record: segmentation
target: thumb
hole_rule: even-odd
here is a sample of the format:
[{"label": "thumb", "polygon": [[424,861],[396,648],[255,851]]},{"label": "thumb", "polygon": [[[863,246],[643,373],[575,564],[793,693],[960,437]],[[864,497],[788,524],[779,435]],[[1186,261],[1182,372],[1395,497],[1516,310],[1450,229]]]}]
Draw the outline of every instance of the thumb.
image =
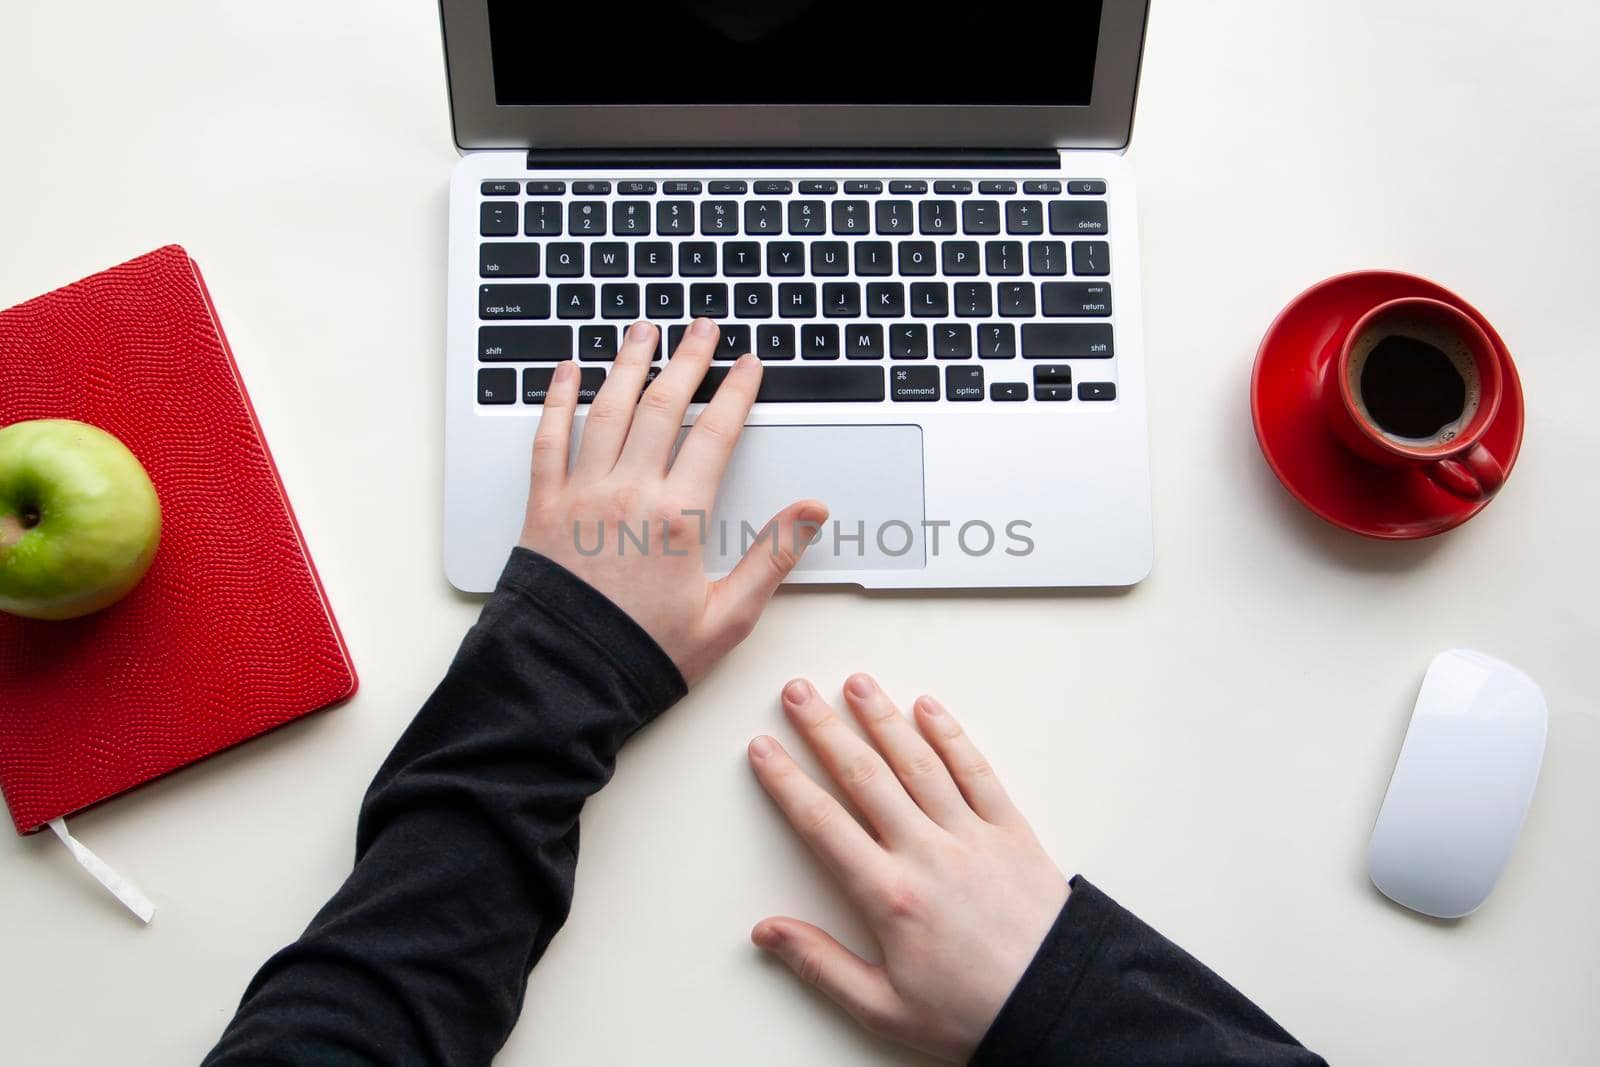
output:
[{"label": "thumb", "polygon": [[813,986],[848,1013],[867,1029],[882,1036],[890,1036],[902,1014],[900,999],[882,968],[869,963],[848,949],[827,933],[814,925],[790,918],[769,918],[758,924],[752,932],[752,942],[778,957],[806,984]]},{"label": "thumb", "polygon": [[817,500],[802,500],[789,505],[773,518],[729,574],[716,583],[730,617],[734,619],[747,619],[752,626],[779,585],[798,563],[810,541],[829,515],[827,507]]}]

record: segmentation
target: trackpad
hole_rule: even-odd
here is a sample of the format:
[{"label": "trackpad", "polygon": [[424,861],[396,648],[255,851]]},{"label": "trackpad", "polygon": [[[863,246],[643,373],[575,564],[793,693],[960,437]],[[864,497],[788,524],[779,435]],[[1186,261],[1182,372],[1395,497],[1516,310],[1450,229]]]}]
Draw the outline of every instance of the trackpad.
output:
[{"label": "trackpad", "polygon": [[752,426],[743,430],[706,532],[706,570],[714,574],[729,571],[748,547],[771,551],[773,531],[758,539],[772,516],[795,500],[814,497],[828,505],[831,514],[797,568],[804,571],[839,571],[881,569],[915,569],[925,567],[922,428],[910,425],[884,426]]}]

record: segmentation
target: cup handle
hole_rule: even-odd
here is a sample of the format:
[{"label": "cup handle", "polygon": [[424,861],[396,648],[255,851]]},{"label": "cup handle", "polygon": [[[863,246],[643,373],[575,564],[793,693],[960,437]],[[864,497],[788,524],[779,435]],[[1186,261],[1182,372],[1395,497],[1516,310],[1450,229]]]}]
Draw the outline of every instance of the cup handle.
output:
[{"label": "cup handle", "polygon": [[1482,444],[1477,444],[1461,457],[1439,461],[1427,469],[1428,476],[1439,486],[1456,495],[1468,500],[1479,500],[1491,496],[1501,488],[1505,479],[1505,470]]}]

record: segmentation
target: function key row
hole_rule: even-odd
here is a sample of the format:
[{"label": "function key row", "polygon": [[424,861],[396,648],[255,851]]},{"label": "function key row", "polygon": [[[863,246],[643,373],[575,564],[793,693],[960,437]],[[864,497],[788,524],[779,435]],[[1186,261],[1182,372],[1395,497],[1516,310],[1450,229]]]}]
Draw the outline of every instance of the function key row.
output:
[{"label": "function key row", "polygon": [[[675,180],[661,183],[661,192],[670,196],[700,195],[704,187],[713,195],[739,195],[752,190],[758,195],[786,195],[793,192],[795,183],[789,180],[717,180],[704,183],[698,180]],[[481,195],[488,197],[515,196],[524,189],[523,183],[515,180],[490,180],[481,182]],[[555,196],[567,193],[568,182],[561,180],[534,180],[525,183],[527,196]],[[617,194],[627,196],[655,195],[659,184],[652,180],[623,180],[616,183]],[[612,182],[602,180],[571,182],[572,195],[599,196],[612,194]],[[840,183],[834,180],[802,180],[797,183],[802,195],[832,195],[839,191]],[[885,182],[878,180],[845,180],[842,185],[846,194],[874,195],[883,194]],[[966,195],[973,193],[974,183],[969,180],[940,180],[932,183],[933,191],[941,195]],[[888,192],[897,195],[926,194],[930,186],[926,180],[896,180],[887,182]],[[1063,189],[1062,183],[1053,179],[1021,182],[1023,193],[1030,195],[1060,195]],[[990,180],[977,182],[977,192],[986,195],[1008,195],[1017,193],[1018,182],[1006,180]],[[1069,195],[1105,195],[1106,182],[1098,180],[1076,180],[1065,183]]]}]

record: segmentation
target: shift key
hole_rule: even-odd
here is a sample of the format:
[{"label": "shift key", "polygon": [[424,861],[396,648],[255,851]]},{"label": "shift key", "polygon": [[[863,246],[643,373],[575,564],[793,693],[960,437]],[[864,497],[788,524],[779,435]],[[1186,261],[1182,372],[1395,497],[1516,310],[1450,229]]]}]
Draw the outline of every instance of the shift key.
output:
[{"label": "shift key", "polygon": [[1111,324],[1106,323],[1062,324],[1052,323],[1024,324],[1022,331],[1022,353],[1025,358],[1110,358],[1114,353]]},{"label": "shift key", "polygon": [[573,331],[570,325],[542,325],[538,326],[484,326],[479,329],[479,360],[489,362],[555,362],[573,358]]}]

